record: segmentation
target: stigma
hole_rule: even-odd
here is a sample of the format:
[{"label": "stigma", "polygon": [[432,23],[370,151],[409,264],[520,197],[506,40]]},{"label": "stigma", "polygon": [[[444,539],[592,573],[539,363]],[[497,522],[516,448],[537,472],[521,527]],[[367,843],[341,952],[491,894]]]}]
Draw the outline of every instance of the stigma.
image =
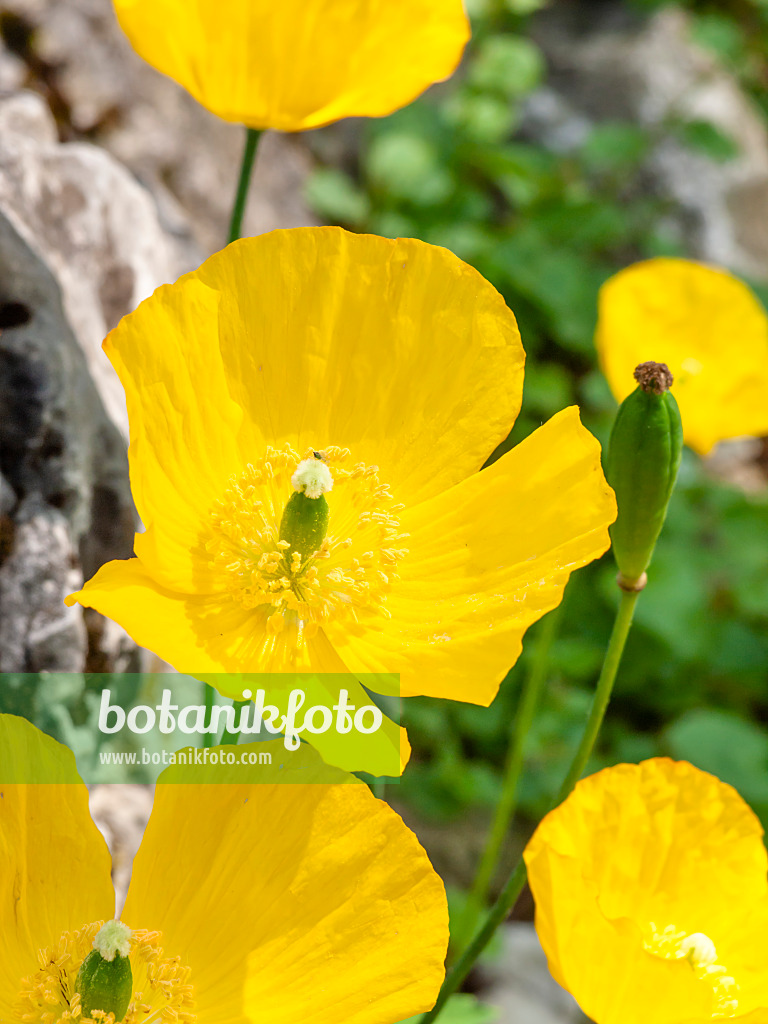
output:
[{"label": "stigma", "polygon": [[303,493],[310,499],[319,499],[321,495],[330,491],[333,486],[333,479],[330,469],[320,454],[313,451],[313,457],[301,460],[291,478],[291,484],[296,492]]},{"label": "stigma", "polygon": [[93,941],[93,948],[101,955],[103,959],[109,962],[113,961],[116,955],[124,958],[130,954],[132,933],[131,929],[121,921],[115,919],[105,923],[97,933]]}]

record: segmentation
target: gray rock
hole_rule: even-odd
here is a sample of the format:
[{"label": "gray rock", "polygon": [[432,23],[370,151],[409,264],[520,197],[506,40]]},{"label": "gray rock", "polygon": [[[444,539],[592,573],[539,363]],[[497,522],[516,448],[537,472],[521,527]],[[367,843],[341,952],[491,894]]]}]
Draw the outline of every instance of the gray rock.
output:
[{"label": "gray rock", "polygon": [[151,787],[131,784],[96,785],[90,792],[90,810],[95,823],[104,837],[112,857],[112,877],[116,893],[116,916],[120,913],[128,890],[133,860],[139,848],[152,807],[153,792]]},{"label": "gray rock", "polygon": [[[223,122],[196,103],[180,86],[155,71],[135,54],[117,23],[109,0],[5,0],[3,7],[20,18],[30,27],[33,52],[30,56],[31,81],[36,87],[49,94],[52,82],[59,102],[59,128],[65,137],[93,139],[113,154],[151,190],[159,204],[165,229],[186,245],[191,263],[223,247],[239,166],[243,137],[242,126]],[[298,136],[269,133],[261,141],[243,233],[257,234],[279,227],[317,223],[301,199],[301,187],[312,163],[306,143]],[[46,69],[45,81],[41,81],[40,67]]]},{"label": "gray rock", "polygon": [[[609,120],[624,120],[645,126],[656,141],[644,171],[650,191],[671,201],[670,226],[677,231],[692,256],[726,266],[757,279],[768,280],[768,225],[764,213],[768,199],[768,134],[763,117],[718,60],[691,41],[689,17],[680,9],[665,9],[650,18],[631,17],[622,5],[582,0],[562,0],[549,6],[536,19],[535,37],[547,57],[550,70],[547,87],[530,98],[522,131],[560,152],[578,147],[595,124]],[[707,121],[734,141],[739,153],[732,160],[718,161],[685,146],[667,126],[674,121]]]},{"label": "gray rock", "polygon": [[571,996],[554,981],[549,972],[545,956],[533,926],[526,922],[513,922],[503,926],[499,933],[502,949],[497,959],[483,965],[484,985],[481,1001],[499,1009],[498,1024],[581,1024],[587,1020]]},{"label": "gray rock", "polygon": [[88,369],[86,357],[65,315],[61,291],[50,269],[6,216],[0,203],[0,465],[7,494],[0,543],[0,672],[83,671],[97,651],[88,652],[87,633],[80,609],[66,609],[62,599],[108,559],[131,554],[135,515],[129,489],[124,440],[108,415]]},{"label": "gray rock", "polygon": [[185,268],[178,252],[161,228],[153,198],[132,176],[104,151],[84,143],[59,144],[52,116],[39,95],[21,92],[0,102],[0,209],[53,273],[61,289],[65,314],[86,356],[89,371],[112,419],[127,437],[127,422],[122,389],[101,348],[103,338],[119,319],[160,284],[173,279]]},{"label": "gray rock", "polygon": [[136,516],[130,493],[125,446],[127,422],[122,388],[100,346],[106,333],[156,287],[189,268],[189,248],[163,230],[153,196],[107,152],[84,142],[59,143],[56,121],[40,95],[24,91],[0,99],[0,470],[2,474],[0,517],[0,671],[136,671],[140,664],[137,649],[121,629],[92,612],[65,608],[62,599],[108,560],[131,555]]},{"label": "gray rock", "polygon": [[44,503],[37,494],[23,501],[14,522],[14,534],[11,552],[0,567],[0,670],[40,672],[55,669],[79,673],[85,662],[87,646],[85,625],[77,610],[65,608],[64,597],[82,583],[77,556],[66,518],[60,511]]}]

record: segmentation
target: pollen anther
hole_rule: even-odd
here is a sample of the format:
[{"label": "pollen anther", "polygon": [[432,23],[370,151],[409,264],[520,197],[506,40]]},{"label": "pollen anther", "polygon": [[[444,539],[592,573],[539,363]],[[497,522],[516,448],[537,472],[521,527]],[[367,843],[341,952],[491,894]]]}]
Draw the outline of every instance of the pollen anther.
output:
[{"label": "pollen anther", "polygon": [[[27,1024],[62,1024],[69,1021],[78,1024],[115,1024],[114,1014],[95,1010],[92,1018],[83,1015],[80,994],[75,991],[75,981],[80,967],[91,950],[104,922],[99,921],[72,932],[64,932],[54,946],[38,951],[38,970],[21,980],[17,1008],[18,1019]],[[176,1024],[195,1024],[196,1018],[190,969],[181,964],[179,956],[166,957],[161,944],[161,932],[139,929],[131,931],[130,956],[133,978],[133,991],[130,1004],[122,1020],[124,1024],[158,1024],[162,1019]]]},{"label": "pollen anther", "polygon": [[[385,605],[397,565],[408,553],[397,514],[404,506],[395,504],[389,486],[380,481],[377,467],[358,463],[351,470],[343,467],[350,450],[331,446],[322,449],[322,459],[316,458],[311,448],[302,456],[288,445],[280,449],[268,448],[262,460],[250,463],[242,475],[234,477],[210,514],[209,531],[201,540],[211,569],[234,601],[262,618],[266,645],[290,668],[295,661],[298,648],[317,633],[317,629],[336,620],[356,624],[362,614],[390,617]],[[299,482],[310,499],[324,479],[322,493],[329,494],[328,532],[315,551],[300,550],[280,536],[283,513]]]}]

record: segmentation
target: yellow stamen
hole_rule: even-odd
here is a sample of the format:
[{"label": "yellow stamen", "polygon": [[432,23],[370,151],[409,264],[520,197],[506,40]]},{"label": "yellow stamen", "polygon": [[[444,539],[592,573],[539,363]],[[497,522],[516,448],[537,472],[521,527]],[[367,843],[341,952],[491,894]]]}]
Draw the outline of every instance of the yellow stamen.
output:
[{"label": "yellow stamen", "polygon": [[650,953],[664,959],[687,960],[698,979],[712,989],[712,1019],[734,1017],[738,1011],[740,987],[734,978],[727,973],[727,968],[719,963],[716,946],[706,934],[699,932],[687,933],[670,925],[661,930],[651,921],[644,947]]},{"label": "yellow stamen", "polygon": [[[380,481],[377,467],[358,463],[346,469],[350,451],[332,446],[322,449],[323,461],[318,464],[311,448],[302,456],[288,445],[280,449],[268,448],[260,462],[249,464],[241,475],[231,479],[225,492],[211,512],[208,530],[201,540],[210,568],[222,579],[232,600],[254,612],[289,667],[299,645],[328,622],[343,621],[354,625],[363,614],[390,618],[385,602],[400,561],[408,554],[397,513],[404,507],[395,503],[388,486]],[[332,477],[333,488],[326,491],[330,510],[328,532],[316,552],[289,551],[291,544],[278,538],[283,511],[294,490],[293,478],[299,466],[311,459]]]},{"label": "yellow stamen", "polygon": [[[93,946],[93,940],[105,922],[99,921],[72,932],[65,932],[54,946],[38,951],[38,969],[21,981],[17,1009],[18,1019],[26,1024],[56,1024],[74,1020],[79,1024],[115,1024],[114,1015],[95,1011],[93,1018],[83,1016],[79,996],[74,990],[78,970]],[[174,1024],[194,1024],[196,1017],[189,968],[181,964],[178,956],[167,958],[161,945],[162,935],[159,931],[133,930],[130,957],[133,976],[134,991],[122,1024],[158,1024],[162,1020]]]}]

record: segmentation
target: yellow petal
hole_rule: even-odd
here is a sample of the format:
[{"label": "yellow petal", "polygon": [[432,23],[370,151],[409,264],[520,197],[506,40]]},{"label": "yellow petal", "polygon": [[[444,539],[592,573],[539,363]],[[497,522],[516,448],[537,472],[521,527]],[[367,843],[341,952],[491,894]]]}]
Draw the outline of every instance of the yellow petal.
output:
[{"label": "yellow petal", "polygon": [[[634,765],[619,765],[580,781],[571,797],[543,820],[524,853],[536,906],[536,926],[554,978],[570,991],[595,1024],[701,1024],[721,1015],[738,1019],[766,1006],[768,971],[761,934],[768,925],[767,860],[759,821],[733,789],[688,764],[661,758]],[[685,936],[706,936],[716,953],[715,971],[703,978],[681,954],[680,943]],[[724,1010],[722,1002],[728,977],[735,981],[738,1006]]]},{"label": "yellow petal", "polygon": [[242,450],[238,442],[244,412],[231,398],[219,350],[218,311],[220,296],[193,277],[186,277],[181,302],[176,288],[161,288],[133,314],[124,318],[103,345],[125,388],[130,427],[129,457],[132,494],[147,533],[137,535],[135,548],[162,584],[187,592],[211,592],[216,589],[198,549],[202,526],[212,505],[224,492],[228,478],[244,466],[252,439],[252,429]]},{"label": "yellow petal", "polygon": [[352,449],[352,460],[380,466],[382,481],[392,487],[397,500],[412,503],[442,490],[477,470],[513,425],[521,400],[524,356],[515,320],[499,294],[477,272],[444,249],[413,240],[396,241],[348,233],[336,228],[282,230],[236,243],[172,285],[161,287],[109,335],[104,348],[125,387],[131,431],[129,455],[133,496],[147,533],[137,535],[135,550],[153,577],[164,587],[190,594],[221,592],[227,582],[211,571],[203,544],[212,509],[225,492],[229,479],[264,457],[266,447],[290,443],[300,451],[335,444]]},{"label": "yellow petal", "polygon": [[410,555],[399,568],[401,579],[393,588],[387,605],[393,617],[377,629],[351,633],[332,623],[326,632],[351,671],[382,671],[384,664],[400,673],[402,695],[425,694],[489,705],[503,678],[520,653],[525,629],[559,603],[570,573],[601,555],[609,547],[608,526],[616,516],[615,499],[602,474],[599,443],[581,425],[576,407],[562,411],[491,466],[451,490],[404,513],[403,526],[409,533]]},{"label": "yellow petal", "polygon": [[768,434],[768,318],[760,302],[746,286],[726,272],[681,259],[654,259],[630,267],[611,278],[601,289],[596,343],[603,369],[617,401],[621,401],[636,387],[632,374],[637,364],[647,361],[666,362],[676,379],[672,389],[680,408],[686,443],[705,456],[718,441],[739,436]]},{"label": "yellow petal", "polygon": [[[431,1006],[442,979],[448,935],[444,888],[417,841],[396,814],[362,785],[348,784],[184,784],[184,770],[177,767],[160,777],[152,815],[134,869],[123,918],[133,927],[157,927],[163,930],[165,950],[179,955],[192,969],[200,1024],[243,1021],[284,1024],[378,1024],[399,1021]],[[303,747],[303,777],[317,769],[316,755]],[[279,759],[280,743],[252,745],[255,751],[274,750]],[[211,766],[207,781],[223,780]],[[198,769],[189,778],[206,778]]]},{"label": "yellow petal", "polygon": [[56,945],[64,931],[79,929],[89,923],[114,916],[115,897],[110,879],[111,861],[107,848],[88,811],[88,792],[78,775],[72,753],[23,719],[6,714],[0,715],[0,1020],[16,1020],[14,1009],[22,980],[38,968],[37,950]]},{"label": "yellow petal", "polygon": [[[224,598],[178,594],[160,587],[145,570],[139,558],[106,563],[82,589],[66,599],[67,604],[80,603],[119,623],[140,646],[152,651],[179,671],[209,682],[223,695],[239,699],[244,688],[265,688],[269,702],[285,714],[291,690],[296,686],[307,694],[299,722],[309,707],[319,704],[332,708],[341,686],[348,691],[348,703],[357,708],[372,703],[358,680],[350,675],[322,629],[307,641],[268,632],[252,612]],[[311,736],[311,742],[330,762],[350,771],[366,771],[375,776],[400,776],[411,753],[405,730],[386,717],[379,731],[365,735],[354,730],[342,735],[333,730]],[[249,680],[249,672],[263,674]]]},{"label": "yellow petal", "polygon": [[[408,692],[431,692],[487,703],[519,648],[525,627],[558,602],[568,573],[600,552],[613,509],[598,468],[598,446],[581,429],[573,412],[441,504],[426,504],[476,472],[512,424],[520,403],[524,356],[514,318],[495,289],[448,251],[413,240],[394,241],[329,228],[282,231],[236,243],[175,284],[160,289],[112,332],[106,346],[127,390],[131,420],[131,472],[137,506],[149,530],[135,544],[140,563],[106,567],[74,598],[118,620],[136,639],[187,673],[297,670],[405,672]],[[398,536],[387,550],[368,555],[378,536],[340,486],[331,493],[332,516],[352,545],[335,579],[319,579],[319,596],[306,599],[318,633],[312,642],[296,635],[265,601],[253,610],[253,579],[262,541],[253,539],[253,488],[244,490],[220,512],[230,479],[266,457],[266,445],[302,450],[340,445],[351,450],[350,462],[379,467],[379,479],[405,507],[402,525],[421,549],[402,554]],[[245,525],[234,542],[228,537],[217,570],[209,568],[222,531],[211,541],[213,513]],[[377,606],[393,576],[361,567],[393,562],[403,578],[391,586],[391,631]],[[337,586],[356,586],[358,571],[371,577],[356,591],[349,588],[329,611],[320,601]],[[436,632],[433,627],[435,588],[441,588],[450,576]],[[550,514],[568,486],[575,501],[563,516]],[[530,524],[506,522],[514,508],[525,508]],[[285,496],[276,490],[266,501],[279,507]],[[535,494],[523,480],[543,483]],[[457,501],[463,510],[454,522],[452,507]]]},{"label": "yellow petal", "polygon": [[[265,647],[270,640],[252,612],[230,600],[208,595],[187,595],[162,588],[149,574],[138,558],[106,563],[81,590],[65,599],[68,606],[76,602],[94,609],[120,624],[139,645],[152,651],[183,673],[196,674],[228,673],[238,671],[279,671],[284,665],[272,663]],[[297,670],[311,668],[307,644],[297,662]]]},{"label": "yellow petal", "polygon": [[382,0],[286,0],[278,5],[266,0],[198,0],[193,4],[180,0],[113,0],[119,22],[138,53],[153,66],[177,81],[208,109],[224,119],[262,128],[298,131],[315,128],[348,116],[384,116],[414,100],[431,83],[448,77],[456,67],[469,36],[469,25],[460,0],[411,0],[406,5]]}]

